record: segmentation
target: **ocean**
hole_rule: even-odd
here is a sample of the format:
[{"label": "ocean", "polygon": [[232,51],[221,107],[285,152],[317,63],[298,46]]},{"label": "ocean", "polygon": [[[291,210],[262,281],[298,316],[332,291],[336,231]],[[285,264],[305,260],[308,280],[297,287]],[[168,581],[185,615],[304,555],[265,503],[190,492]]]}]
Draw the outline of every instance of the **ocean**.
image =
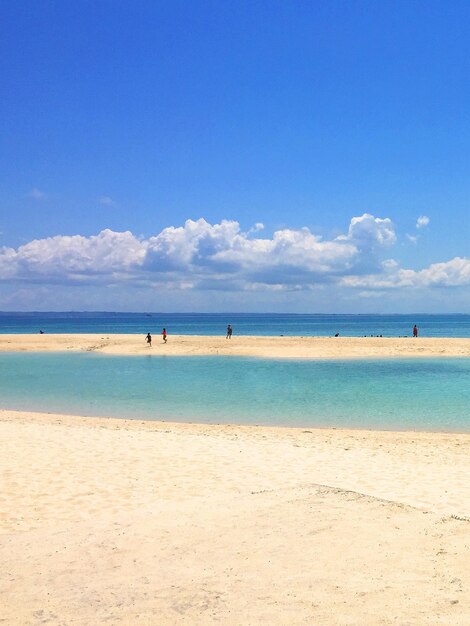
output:
[{"label": "ocean", "polygon": [[192,422],[254,424],[312,427],[339,427],[402,430],[457,431],[470,432],[470,359],[372,359],[337,361],[286,360],[233,357],[104,356],[99,354],[25,353],[1,353],[0,358],[0,408],[55,412],[91,416],[104,416]]},{"label": "ocean", "polygon": [[0,312],[0,333],[38,333],[40,329],[47,333],[117,333],[158,334],[164,326],[169,334],[224,335],[228,323],[232,324],[234,335],[293,336],[331,336],[338,333],[342,336],[361,336],[380,335],[387,337],[410,336],[414,324],[418,324],[420,336],[435,337],[470,337],[470,315],[459,314],[451,315],[405,314],[400,315],[308,314],[265,314],[217,313],[213,314],[179,313],[89,313],[79,312],[57,313],[10,313]]}]

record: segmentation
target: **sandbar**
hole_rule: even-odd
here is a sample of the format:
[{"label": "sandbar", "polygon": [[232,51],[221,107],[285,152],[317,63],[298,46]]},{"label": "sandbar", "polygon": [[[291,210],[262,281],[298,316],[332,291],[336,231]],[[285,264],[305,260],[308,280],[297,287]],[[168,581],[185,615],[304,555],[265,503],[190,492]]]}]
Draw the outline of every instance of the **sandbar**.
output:
[{"label": "sandbar", "polygon": [[170,335],[166,344],[159,335],[155,335],[151,348],[145,343],[144,335],[128,334],[43,334],[0,334],[0,352],[7,351],[49,352],[53,351],[72,352],[93,352],[118,355],[140,355],[197,356],[216,355],[227,356],[232,355],[271,358],[341,359],[350,358],[427,357],[470,357],[470,338],[423,338],[339,337],[292,337],[234,336],[231,340],[218,336]]},{"label": "sandbar", "polygon": [[71,624],[80,626],[101,624],[148,625],[286,625],[309,624],[378,626],[391,624],[464,626],[470,623],[470,480],[470,434],[363,431],[165,423],[5,411],[0,411],[0,474],[3,482],[0,497],[0,622],[10,625]]}]

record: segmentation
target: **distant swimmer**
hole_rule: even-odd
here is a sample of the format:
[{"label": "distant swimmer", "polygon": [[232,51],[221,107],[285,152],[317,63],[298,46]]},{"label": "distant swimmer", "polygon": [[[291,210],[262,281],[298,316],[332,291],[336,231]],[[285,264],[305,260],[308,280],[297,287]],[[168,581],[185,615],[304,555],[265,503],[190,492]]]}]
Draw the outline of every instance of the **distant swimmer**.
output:
[{"label": "distant swimmer", "polygon": [[232,337],[232,328],[231,324],[228,324],[227,329],[226,339],[231,339]]},{"label": "distant swimmer", "polygon": [[43,330],[39,330],[39,334],[44,334],[44,331]]},{"label": "distant swimmer", "polygon": [[167,335],[166,328],[163,328],[162,333],[162,338],[165,344],[167,341]]},{"label": "distant swimmer", "polygon": [[339,333],[337,333],[333,336],[338,337],[339,337]]},{"label": "distant swimmer", "polygon": [[416,324],[415,324],[413,328],[413,337],[418,337],[418,328]]},{"label": "distant swimmer", "polygon": [[150,347],[151,347],[152,339],[151,335],[149,332],[146,337],[146,341],[149,346]]}]

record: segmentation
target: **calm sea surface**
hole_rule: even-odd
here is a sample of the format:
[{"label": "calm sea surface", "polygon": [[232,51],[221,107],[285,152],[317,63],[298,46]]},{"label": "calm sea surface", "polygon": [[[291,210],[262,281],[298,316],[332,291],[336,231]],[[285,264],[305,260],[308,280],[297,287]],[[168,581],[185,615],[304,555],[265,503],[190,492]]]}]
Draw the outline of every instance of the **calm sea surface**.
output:
[{"label": "calm sea surface", "polygon": [[418,324],[421,336],[436,337],[470,337],[470,315],[432,315],[418,314],[396,315],[259,314],[221,313],[213,314],[147,313],[0,313],[0,333],[37,333],[40,329],[47,333],[159,333],[164,326],[172,334],[223,335],[228,323],[232,324],[235,335],[331,336],[337,333],[343,336],[383,335],[389,337],[410,336],[413,325]]},{"label": "calm sea surface", "polygon": [[470,359],[432,359],[335,361],[276,360],[230,357],[170,357],[151,355],[143,357],[104,356],[96,354],[4,353],[0,355],[0,408],[60,412],[84,415],[188,421],[285,425],[445,431],[470,431]]}]

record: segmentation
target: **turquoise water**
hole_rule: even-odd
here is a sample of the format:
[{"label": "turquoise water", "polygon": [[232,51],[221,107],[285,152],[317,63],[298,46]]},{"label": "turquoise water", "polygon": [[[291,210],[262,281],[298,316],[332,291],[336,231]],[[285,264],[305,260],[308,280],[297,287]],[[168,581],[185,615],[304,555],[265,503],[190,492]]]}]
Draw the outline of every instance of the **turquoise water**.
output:
[{"label": "turquoise water", "polygon": [[83,313],[76,312],[62,313],[10,313],[0,312],[0,333],[37,333],[40,329],[47,333],[121,333],[158,334],[164,326],[170,334],[224,335],[228,323],[232,324],[235,335],[331,336],[338,333],[342,336],[382,335],[387,337],[410,336],[412,328],[415,323],[419,326],[420,335],[430,337],[470,337],[470,315],[441,315],[411,314],[402,315],[340,314],[272,314],[224,313],[204,314],[182,313]]},{"label": "turquoise water", "polygon": [[59,354],[5,353],[0,355],[0,408],[72,413],[81,415],[191,421],[257,424],[446,431],[470,431],[470,359],[347,360],[338,361],[274,360],[231,357],[168,357],[162,356],[126,357],[91,354]]}]

